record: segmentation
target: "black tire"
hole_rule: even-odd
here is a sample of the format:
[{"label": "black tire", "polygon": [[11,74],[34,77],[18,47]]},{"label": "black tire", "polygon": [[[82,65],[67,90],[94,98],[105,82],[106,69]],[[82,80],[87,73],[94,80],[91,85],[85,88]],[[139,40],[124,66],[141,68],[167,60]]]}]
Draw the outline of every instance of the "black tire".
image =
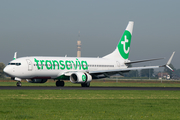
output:
[{"label": "black tire", "polygon": [[59,81],[56,82],[56,86],[59,87],[64,87],[64,81],[57,80]]},{"label": "black tire", "polygon": [[90,82],[88,82],[87,84],[86,82],[86,87],[90,87]]},{"label": "black tire", "polygon": [[60,86],[63,87],[64,87],[64,81],[60,81]]},{"label": "black tire", "polygon": [[81,83],[81,87],[85,87],[85,83]]},{"label": "black tire", "polygon": [[88,83],[81,83],[81,87],[89,87],[90,85],[89,81]]},{"label": "black tire", "polygon": [[16,83],[17,87],[21,87],[22,85],[20,81],[19,81]]}]

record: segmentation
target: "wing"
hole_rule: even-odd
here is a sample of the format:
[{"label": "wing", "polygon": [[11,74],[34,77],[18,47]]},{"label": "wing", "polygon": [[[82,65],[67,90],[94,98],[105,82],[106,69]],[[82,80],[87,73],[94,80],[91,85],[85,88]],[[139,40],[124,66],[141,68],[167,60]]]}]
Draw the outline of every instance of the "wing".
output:
[{"label": "wing", "polygon": [[[168,61],[166,65],[156,66],[152,66],[138,67],[124,68],[118,69],[106,70],[90,71],[83,71],[89,73],[94,79],[98,78],[99,80],[99,78],[109,77],[112,75],[117,74],[123,75],[123,73],[128,72],[132,70],[136,70],[147,69],[153,69],[162,67],[166,67],[173,71],[173,69],[169,67],[169,63],[170,64],[175,52],[173,52],[173,53]],[[77,72],[79,71],[68,71],[70,72],[65,72],[62,74],[61,75],[67,76],[71,76],[72,73]],[[155,60],[161,59],[163,58],[159,58],[157,59],[141,60],[140,62]],[[137,61],[135,62],[135,61],[133,62],[128,62],[129,64],[131,63],[137,63]],[[101,77],[101,76],[99,77],[99,75],[104,75]]]},{"label": "wing", "polygon": [[88,73],[95,77],[95,75],[98,79],[99,78],[98,75],[104,75],[106,77],[110,77],[111,75],[118,74],[123,75],[123,73],[128,72],[132,70],[148,69],[152,69],[162,67],[160,66],[148,66],[144,67],[138,67],[124,68],[120,69],[108,70],[95,71],[91,71]]},{"label": "wing", "polygon": [[92,71],[88,72],[91,74],[98,73],[104,73],[117,72],[126,72],[132,70],[146,69],[150,69],[162,67],[160,66],[147,66],[145,67],[138,67],[124,68],[120,69],[108,70],[96,71]]},{"label": "wing", "polygon": [[[170,64],[173,57],[175,53],[176,52],[173,52],[166,65],[156,66],[152,66],[138,67],[124,68],[120,69],[108,70],[94,71],[90,71],[89,74],[96,76],[98,79],[97,75],[101,75],[101,74],[105,76],[106,77],[110,77],[111,75],[118,74],[123,75],[124,72],[128,72],[132,70],[148,69],[153,69],[162,67],[166,67],[171,70],[174,71],[173,69],[169,67],[169,63]],[[157,59],[153,59],[145,60],[130,62],[126,63],[128,64],[140,62],[142,62],[156,60],[162,59],[164,58],[159,58]]]}]

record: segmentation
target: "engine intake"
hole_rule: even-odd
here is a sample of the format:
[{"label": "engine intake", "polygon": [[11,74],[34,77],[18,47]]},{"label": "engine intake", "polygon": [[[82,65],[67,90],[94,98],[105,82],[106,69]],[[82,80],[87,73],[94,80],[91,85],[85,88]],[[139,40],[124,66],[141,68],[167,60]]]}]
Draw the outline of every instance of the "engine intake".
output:
[{"label": "engine intake", "polygon": [[87,83],[91,81],[92,80],[92,76],[90,74],[81,72],[74,72],[76,73],[72,73],[70,77],[70,81],[73,83]]}]

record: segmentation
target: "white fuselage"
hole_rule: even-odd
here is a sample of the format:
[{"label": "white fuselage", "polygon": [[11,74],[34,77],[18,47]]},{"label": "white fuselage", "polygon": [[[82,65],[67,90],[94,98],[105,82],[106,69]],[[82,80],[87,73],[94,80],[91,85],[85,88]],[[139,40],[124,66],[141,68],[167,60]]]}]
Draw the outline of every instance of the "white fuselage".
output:
[{"label": "white fuselage", "polygon": [[59,77],[64,73],[71,72],[79,72],[77,71],[86,72],[94,71],[109,70],[124,68],[127,68],[123,61],[118,60],[114,60],[103,58],[91,58],[79,57],[81,58],[75,57],[43,57],[35,56],[33,57],[24,57],[13,60],[8,64],[4,70],[10,77],[16,77],[24,79],[55,79]]},{"label": "white fuselage", "polygon": [[64,86],[64,81],[62,80],[68,80],[68,79],[73,83],[80,83],[82,87],[89,87],[92,80],[93,79],[98,79],[102,78],[109,77],[112,75],[117,74],[124,75],[122,74],[132,70],[151,69],[162,67],[166,67],[172,70],[168,65],[169,65],[171,61],[174,54],[174,51],[173,53],[166,65],[161,66],[157,66],[135,67],[131,67],[129,68],[125,65],[129,65],[133,63],[136,63],[149,61],[158,60],[159,59],[150,59],[134,61],[130,61],[128,58],[129,57],[130,45],[131,41],[134,22],[130,20],[122,36],[119,41],[119,42],[114,51],[109,54],[106,55],[102,58],[96,58],[74,57],[40,57],[42,56],[25,57],[17,58],[17,52],[15,52],[14,56],[14,60],[13,60],[4,68],[4,72],[10,76],[12,80],[15,80],[19,82],[17,82],[17,86],[21,86],[21,79],[25,79],[29,82],[34,83],[44,83],[49,79],[58,79],[56,83],[56,86]]}]

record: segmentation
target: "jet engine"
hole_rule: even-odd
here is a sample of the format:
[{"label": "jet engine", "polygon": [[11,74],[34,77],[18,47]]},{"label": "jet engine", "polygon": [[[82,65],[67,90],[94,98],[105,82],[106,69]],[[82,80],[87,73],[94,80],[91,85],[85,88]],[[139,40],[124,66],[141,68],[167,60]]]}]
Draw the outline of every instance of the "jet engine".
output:
[{"label": "jet engine", "polygon": [[48,80],[46,79],[33,79],[29,80],[25,79],[29,82],[32,83],[44,83]]},{"label": "jet engine", "polygon": [[91,81],[92,80],[92,76],[90,74],[81,72],[75,72],[76,73],[72,73],[70,76],[70,81],[73,83],[87,83]]}]

